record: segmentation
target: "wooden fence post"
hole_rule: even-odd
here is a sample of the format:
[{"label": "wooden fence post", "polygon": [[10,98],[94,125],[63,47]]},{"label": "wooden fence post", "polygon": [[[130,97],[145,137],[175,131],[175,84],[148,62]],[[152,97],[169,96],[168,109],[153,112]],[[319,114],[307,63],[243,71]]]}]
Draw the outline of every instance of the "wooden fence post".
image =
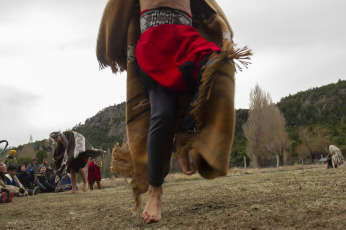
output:
[{"label": "wooden fence post", "polygon": [[302,159],[302,169],[304,172],[304,159]]},{"label": "wooden fence post", "polygon": [[247,168],[246,161],[246,157],[244,155],[244,166],[245,174],[247,174]]},{"label": "wooden fence post", "polygon": [[277,165],[277,172],[279,172],[279,155],[276,155]]}]

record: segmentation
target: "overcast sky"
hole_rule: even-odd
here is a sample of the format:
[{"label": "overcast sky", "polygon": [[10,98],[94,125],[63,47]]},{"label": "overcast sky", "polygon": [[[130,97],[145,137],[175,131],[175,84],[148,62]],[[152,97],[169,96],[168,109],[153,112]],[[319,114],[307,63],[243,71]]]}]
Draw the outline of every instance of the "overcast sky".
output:
[{"label": "overcast sky", "polygon": [[[126,74],[116,75],[112,74],[110,69],[100,71],[95,52],[97,32],[106,0],[0,0],[0,140],[6,139],[12,147],[27,143],[31,134],[34,140],[46,139],[50,132],[57,130],[67,130],[93,116],[102,109],[125,101],[126,93]],[[253,50],[254,54],[250,68],[236,75],[236,108],[248,108],[250,91],[258,83],[261,88],[270,94],[275,103],[283,97],[313,88],[346,79],[345,69],[346,53],[346,18],[345,14],[346,0],[217,0],[223,9],[235,33],[234,41],[240,46],[248,46]]]}]

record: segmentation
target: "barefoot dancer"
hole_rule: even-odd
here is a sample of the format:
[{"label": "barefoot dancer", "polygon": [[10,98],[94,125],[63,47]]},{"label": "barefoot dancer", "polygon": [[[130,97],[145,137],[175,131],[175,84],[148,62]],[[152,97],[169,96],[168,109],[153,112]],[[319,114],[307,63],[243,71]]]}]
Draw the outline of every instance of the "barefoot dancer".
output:
[{"label": "barefoot dancer", "polygon": [[[234,59],[245,59],[251,54],[247,49],[234,50],[232,39],[233,34],[224,15],[214,0],[138,0],[121,1],[109,0],[101,22],[98,39],[97,54],[101,67],[110,66],[114,73],[127,69],[127,122],[128,146],[114,148],[113,170],[119,175],[132,176],[131,184],[136,202],[135,211],[140,203],[140,195],[148,190],[148,198],[142,216],[146,223],[158,222],[161,218],[164,178],[169,171],[174,139],[174,149],[180,168],[185,175],[192,175],[198,170],[203,177],[210,179],[227,174],[230,150],[233,138],[234,122]],[[194,28],[192,22],[199,26],[200,32]],[[127,44],[127,57],[124,51]],[[197,14],[196,20],[191,14]],[[205,37],[201,37],[202,32]]]},{"label": "barefoot dancer", "polygon": [[65,175],[70,171],[71,177],[72,190],[67,193],[76,193],[77,173],[79,173],[82,178],[83,182],[83,192],[86,192],[88,189],[87,177],[86,172],[84,168],[88,160],[88,157],[98,156],[103,154],[105,152],[102,150],[93,149],[93,148],[87,140],[80,134],[76,132],[70,131],[63,132],[54,132],[50,134],[50,141],[54,141],[57,145],[55,149],[53,157],[57,170],[55,182],[57,183],[56,190],[57,191],[61,188],[60,184]]}]

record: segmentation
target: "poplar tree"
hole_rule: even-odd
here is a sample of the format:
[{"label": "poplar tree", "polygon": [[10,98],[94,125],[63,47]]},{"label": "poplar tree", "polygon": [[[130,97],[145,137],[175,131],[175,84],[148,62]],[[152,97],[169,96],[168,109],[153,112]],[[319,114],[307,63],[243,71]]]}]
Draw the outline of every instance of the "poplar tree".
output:
[{"label": "poplar tree", "polygon": [[276,155],[279,155],[280,161],[285,164],[289,156],[287,149],[289,146],[289,139],[285,127],[285,120],[282,114],[276,105],[272,101],[270,95],[261,89],[257,84],[254,89],[252,89],[250,93],[249,116],[247,121],[243,126],[244,135],[247,140],[247,146],[246,150],[247,154],[250,159],[250,167],[266,166],[270,163],[274,163],[276,160]]}]

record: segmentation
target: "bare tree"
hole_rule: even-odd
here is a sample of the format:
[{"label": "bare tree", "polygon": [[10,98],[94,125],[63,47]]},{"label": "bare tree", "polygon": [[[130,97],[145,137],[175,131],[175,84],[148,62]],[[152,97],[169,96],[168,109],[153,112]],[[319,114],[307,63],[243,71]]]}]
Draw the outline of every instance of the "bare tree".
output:
[{"label": "bare tree", "polygon": [[305,127],[300,127],[298,131],[299,139],[303,142],[297,147],[296,151],[297,151],[300,158],[301,159],[303,159],[310,156],[313,164],[313,162],[315,158],[319,158],[321,154],[326,153],[326,146],[327,148],[329,142],[328,133],[328,128],[323,126],[308,127],[304,126]]},{"label": "bare tree", "polygon": [[263,166],[267,163],[271,162],[275,162],[275,156],[279,154],[281,162],[287,161],[287,153],[285,150],[289,145],[288,135],[285,129],[285,120],[282,114],[278,108],[273,102],[269,94],[262,91],[260,87],[256,85],[255,89],[251,90],[250,96],[249,117],[247,122],[243,126],[244,134],[247,140],[247,154],[250,159],[250,167],[254,167]]}]

